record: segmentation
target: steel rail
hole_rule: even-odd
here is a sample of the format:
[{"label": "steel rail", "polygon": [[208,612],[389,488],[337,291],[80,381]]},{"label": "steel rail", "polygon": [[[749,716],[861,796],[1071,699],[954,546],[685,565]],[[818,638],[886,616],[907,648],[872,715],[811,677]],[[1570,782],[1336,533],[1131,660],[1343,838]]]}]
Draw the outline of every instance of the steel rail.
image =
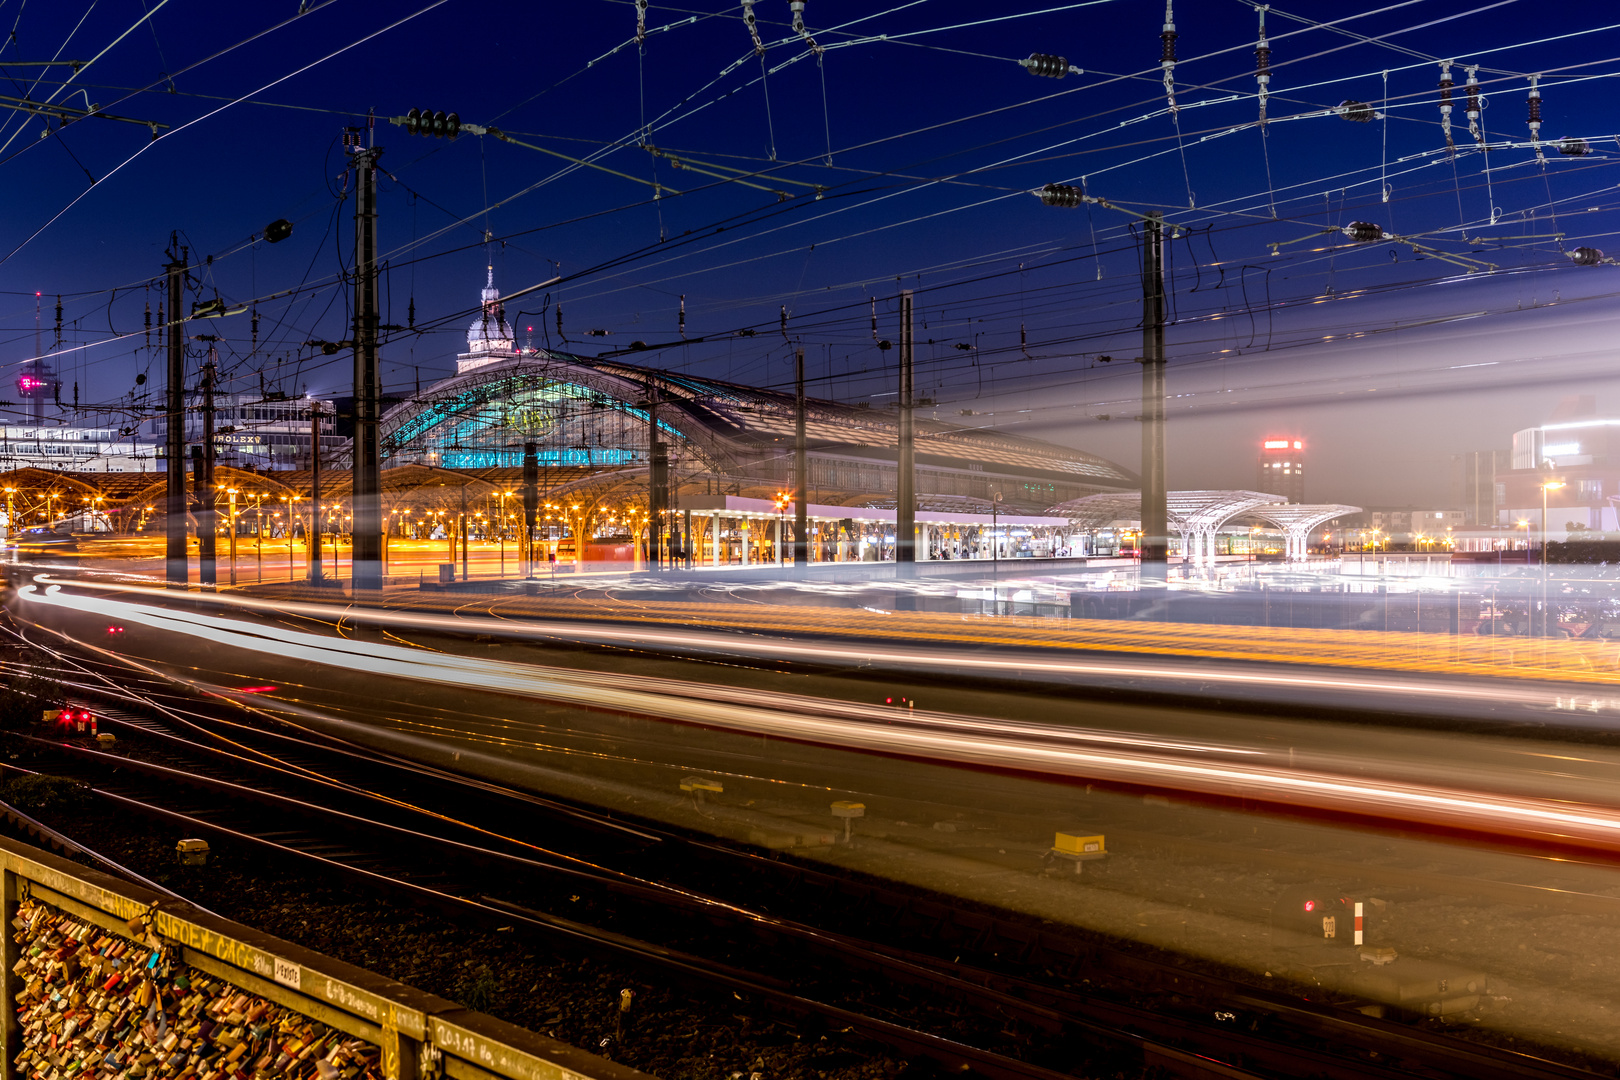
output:
[{"label": "steel rail", "polygon": [[[972,1072],[997,1080],[1073,1080],[1073,1076],[795,994],[770,977],[723,966],[708,959],[673,950],[624,935],[507,903],[491,904],[362,867],[111,790],[91,788],[96,795],[125,808],[183,824],[192,829],[258,845],[281,854],[317,862],[326,869],[456,911],[519,919],[542,933],[644,965],[696,979],[736,992],[749,994],[797,1017],[810,1016],[906,1054],[926,1057],[953,1071]],[[1110,1031],[1098,1025],[1086,1025],[1098,1036],[1131,1046],[1141,1056],[1143,1065],[1153,1064],[1178,1076],[1235,1080],[1263,1080],[1264,1076],[1123,1032]],[[1008,997],[1010,1004],[1029,1005]]]},{"label": "steel rail", "polygon": [[[1072,1026],[1080,1016],[1108,1016],[1116,1023],[1103,1031],[1088,1031],[1094,1037],[1124,1037],[1123,1024],[1152,1032],[1160,1039],[1196,1037],[1212,1043],[1211,1052],[1227,1049],[1249,1060],[1282,1057],[1297,1064],[1309,1059],[1321,1075],[1339,1077],[1385,1077],[1403,1074],[1372,1063],[1347,1060],[1344,1056],[1215,1027],[1213,1031],[1149,1012],[986,971],[979,971],[762,916],[717,901],[715,908],[647,882],[630,883],[613,873],[615,891],[637,893],[640,900],[664,905],[683,900],[710,915],[723,911],[754,920],[757,927],[833,953],[855,966],[881,970],[886,978],[924,983],[974,1001],[981,1006],[1011,1012],[1037,1027],[1057,1022]],[[1554,1066],[1547,1072],[1517,1054],[1505,1060],[1463,1044],[1444,1045],[1391,1024],[1323,1014],[1280,996],[1205,977],[1191,980],[1194,993],[1218,988],[1222,998],[1241,997],[1250,1011],[1292,1015],[1295,1023],[1340,1036],[1355,1035],[1348,1043],[1372,1041],[1384,1045],[1386,1055],[1399,1045],[1398,1057],[1423,1057],[1432,1067],[1444,1061],[1452,1075],[1476,1077],[1543,1077],[1580,1075]],[[185,780],[245,798],[255,789],[151,763],[79,748],[72,749],[102,763],[152,771],[169,781]],[[299,808],[312,813],[339,814],[352,825],[364,823],[354,815],[284,796],[259,793],[273,799],[282,809]],[[470,852],[472,846],[409,830],[399,830]],[[603,876],[572,868],[569,875],[604,885]],[[1056,1013],[1026,998],[1061,1002],[1065,1008]],[[224,828],[186,814],[185,819],[198,828]],[[480,855],[542,864],[485,849]],[[1160,1045],[1137,1034],[1143,1053]],[[1185,1051],[1166,1044],[1167,1063]],[[770,860],[748,857],[752,865],[773,865]],[[345,864],[322,856],[313,856],[334,867]],[[831,876],[800,870],[801,876],[823,878]],[[1172,976],[1182,983],[1189,981],[1184,971]],[[302,854],[296,847],[276,844],[280,849]],[[767,977],[754,976],[754,985],[764,985]],[[719,845],[706,844],[698,847],[719,851]],[[642,948],[659,950],[663,947],[637,943]],[[396,831],[398,826],[369,822]],[[923,1052],[913,1045],[906,1052]],[[496,901],[502,911],[510,906]]]}]

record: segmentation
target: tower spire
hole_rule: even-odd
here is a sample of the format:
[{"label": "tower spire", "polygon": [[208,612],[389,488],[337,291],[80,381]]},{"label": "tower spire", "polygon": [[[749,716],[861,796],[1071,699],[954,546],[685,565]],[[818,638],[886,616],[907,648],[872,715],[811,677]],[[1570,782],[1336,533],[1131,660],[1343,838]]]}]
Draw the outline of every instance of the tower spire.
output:
[{"label": "tower spire", "polygon": [[466,371],[490,363],[515,357],[518,353],[514,332],[505,315],[505,311],[493,279],[493,265],[490,261],[486,266],[486,283],[481,292],[480,310],[468,329],[468,351],[458,357],[458,371]]}]

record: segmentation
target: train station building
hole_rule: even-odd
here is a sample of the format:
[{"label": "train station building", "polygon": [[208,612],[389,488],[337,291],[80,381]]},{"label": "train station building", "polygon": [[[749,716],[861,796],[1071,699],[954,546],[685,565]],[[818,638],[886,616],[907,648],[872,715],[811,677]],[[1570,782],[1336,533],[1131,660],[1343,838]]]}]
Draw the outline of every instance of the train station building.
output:
[{"label": "train station building", "polygon": [[[773,557],[777,545],[756,522],[793,496],[796,411],[795,395],[639,365],[626,354],[589,357],[519,344],[490,275],[453,375],[399,402],[380,419],[385,515],[393,529],[416,531],[432,519],[481,515],[487,529],[521,514],[521,469],[526,444],[535,443],[545,527],[559,533],[626,542],[646,524],[634,512],[648,503],[652,430],[668,453],[670,505],[683,524],[690,515],[694,563],[701,532],[702,560]],[[914,414],[918,521],[926,533],[920,552],[954,558],[989,553],[992,533],[1007,547],[1048,553],[1064,547],[1065,518],[1045,514],[1056,503],[1137,487],[1134,473],[1098,455],[992,429],[948,423],[919,411]],[[816,551],[836,560],[883,556],[890,548],[898,477],[899,413],[893,408],[811,398],[806,404],[807,501],[816,508]],[[256,414],[253,403],[232,400],[226,441],[216,439],[216,485],[245,502],[283,504],[290,517],[296,503],[316,501],[307,455],[240,453],[266,424],[281,438],[285,417]],[[16,474],[14,488],[38,489],[43,503],[54,485],[102,499],[116,530],[160,527],[161,461],[141,480],[98,481],[86,470],[29,470]],[[350,486],[348,442],[323,433],[320,504],[346,503]]]}]

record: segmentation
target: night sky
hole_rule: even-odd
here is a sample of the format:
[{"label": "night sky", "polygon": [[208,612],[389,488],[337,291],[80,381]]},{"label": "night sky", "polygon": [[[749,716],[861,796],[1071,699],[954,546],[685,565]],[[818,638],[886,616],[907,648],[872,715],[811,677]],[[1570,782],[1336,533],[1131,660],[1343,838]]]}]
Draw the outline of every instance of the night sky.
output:
[{"label": "night sky", "polygon": [[[49,101],[71,119],[10,111],[0,126],[0,360],[12,376],[34,354],[34,291],[43,292],[43,343],[86,421],[141,415],[162,388],[162,354],[141,333],[146,304],[156,313],[171,231],[188,250],[197,276],[187,302],[218,297],[259,313],[256,347],[247,313],[189,327],[219,335],[230,389],[345,394],[350,361],[305,344],[347,337],[353,206],[340,133],[357,124],[383,149],[379,223],[385,322],[403,326],[382,349],[388,390],[407,395],[452,371],[489,262],[504,293],[563,276],[508,310],[523,340],[590,355],[650,344],[633,362],[780,388],[802,344],[817,395],[881,407],[892,398],[894,357],[873,339],[897,337],[895,290],[917,290],[920,387],[941,419],[1011,429],[1095,451],[1136,467],[1140,291],[1134,217],[1157,209],[1181,230],[1171,245],[1170,481],[1173,487],[1252,486],[1257,439],[1279,433],[1310,440],[1309,499],[1370,504],[1446,501],[1448,453],[1506,446],[1511,430],[1543,421],[1564,394],[1595,393],[1604,412],[1620,414],[1612,366],[1617,266],[1576,267],[1566,252],[1582,245],[1618,252],[1613,82],[1620,69],[1620,10],[1601,3],[1301,3],[1267,14],[1273,76],[1264,136],[1257,124],[1254,5],[1233,0],[1177,0],[1176,114],[1169,114],[1159,61],[1163,3],[974,4],[927,0],[868,6],[809,0],[804,19],[817,48],[793,31],[787,0],[759,1],[760,59],[737,6],[648,7],[639,47],[634,3],[596,0],[557,5],[350,2],[217,5],[188,0],[0,1],[2,103]],[[508,135],[429,139],[387,122],[413,107],[450,112]],[[1047,208],[1028,192],[1050,182],[1078,184],[1115,207]],[[1445,151],[1436,86],[1440,60],[1455,59],[1454,157]],[[1478,63],[1488,152],[1469,134],[1462,83]],[[1542,74],[1544,164],[1528,143],[1529,74]],[[1060,54],[1085,73],[1039,79],[1015,62],[1035,52]],[[1386,240],[1362,244],[1332,230],[1358,220],[1382,227]],[[278,217],[295,222],[292,238],[271,246],[258,236]],[[1333,111],[1348,98],[1370,106],[1365,124]],[[1585,138],[1590,154],[1561,155],[1563,138]],[[6,65],[95,58],[87,68]]]}]

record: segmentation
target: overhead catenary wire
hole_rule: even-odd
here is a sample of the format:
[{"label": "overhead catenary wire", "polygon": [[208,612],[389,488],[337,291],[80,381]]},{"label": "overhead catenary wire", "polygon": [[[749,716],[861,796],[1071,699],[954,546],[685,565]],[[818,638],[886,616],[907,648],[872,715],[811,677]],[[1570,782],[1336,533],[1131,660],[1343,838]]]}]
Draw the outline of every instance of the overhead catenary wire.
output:
[{"label": "overhead catenary wire", "polygon": [[178,126],[146,144],[120,162],[110,171],[32,232],[5,255],[0,257],[0,264],[7,262],[75,206],[92,191],[122,170],[152,147],[229,109],[241,101],[248,99],[378,37],[445,4],[449,0],[431,0],[426,6],[398,19],[379,29],[366,34],[294,70],[279,76],[251,92]]}]

